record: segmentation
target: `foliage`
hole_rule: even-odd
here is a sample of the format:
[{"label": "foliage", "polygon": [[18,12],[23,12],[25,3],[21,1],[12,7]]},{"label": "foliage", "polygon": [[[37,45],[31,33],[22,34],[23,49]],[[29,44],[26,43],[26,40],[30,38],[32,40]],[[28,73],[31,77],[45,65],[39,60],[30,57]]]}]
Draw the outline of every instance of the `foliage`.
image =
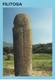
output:
[{"label": "foliage", "polygon": [[[49,43],[45,44],[37,44],[32,46],[32,52],[35,53],[45,53],[52,54],[52,43]],[[3,50],[3,54],[5,54],[14,53],[13,48],[14,47],[4,47]]]},{"label": "foliage", "polygon": [[4,47],[3,50],[3,54],[6,54],[13,53],[13,48],[11,47]]},{"label": "foliage", "polygon": [[51,54],[52,52],[52,43],[47,43],[49,44],[41,44],[33,45],[32,51],[34,52],[32,53],[46,53]]},{"label": "foliage", "polygon": [[14,58],[13,54],[9,53],[11,54],[4,54],[3,57],[4,60],[13,60]]}]

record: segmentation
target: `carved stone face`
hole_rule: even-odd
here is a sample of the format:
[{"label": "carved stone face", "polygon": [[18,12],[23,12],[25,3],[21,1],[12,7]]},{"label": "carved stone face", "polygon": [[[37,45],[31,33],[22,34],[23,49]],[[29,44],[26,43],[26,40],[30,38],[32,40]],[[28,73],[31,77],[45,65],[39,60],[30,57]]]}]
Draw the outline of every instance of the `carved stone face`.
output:
[{"label": "carved stone face", "polygon": [[14,26],[17,27],[30,27],[28,25],[30,24],[29,21],[30,23],[29,18],[27,15],[23,14],[17,14],[14,19]]}]

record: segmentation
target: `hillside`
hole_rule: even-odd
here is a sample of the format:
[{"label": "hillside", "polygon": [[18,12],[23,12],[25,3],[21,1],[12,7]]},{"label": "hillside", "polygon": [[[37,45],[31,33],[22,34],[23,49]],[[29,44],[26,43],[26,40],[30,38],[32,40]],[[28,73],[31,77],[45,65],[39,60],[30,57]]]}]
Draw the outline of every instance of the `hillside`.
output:
[{"label": "hillside", "polygon": [[48,43],[46,44],[37,44],[32,46],[32,49],[33,53],[52,53],[52,43]]},{"label": "hillside", "polygon": [[3,47],[13,47],[13,44],[11,43],[3,42]]},{"label": "hillside", "polygon": [[[45,44],[38,44],[32,45],[32,52],[35,53],[46,53],[51,54],[52,52],[52,43],[47,43]],[[11,53],[13,52],[13,45],[14,44],[10,43],[3,42],[3,51],[7,52],[5,51],[7,51]]]}]

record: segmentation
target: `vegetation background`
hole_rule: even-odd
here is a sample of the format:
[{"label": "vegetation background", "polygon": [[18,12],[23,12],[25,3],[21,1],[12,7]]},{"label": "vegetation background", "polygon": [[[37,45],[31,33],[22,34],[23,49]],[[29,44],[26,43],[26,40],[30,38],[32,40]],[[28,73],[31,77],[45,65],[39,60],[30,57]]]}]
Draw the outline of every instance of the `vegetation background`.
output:
[{"label": "vegetation background", "polygon": [[[52,43],[49,43],[45,44],[38,44],[32,45],[32,65],[33,71],[32,72],[32,76],[51,76],[52,74]],[[6,76],[4,75],[9,76],[14,76],[14,54],[12,44],[4,42],[4,43],[3,47],[4,45],[3,50],[3,75]]]}]

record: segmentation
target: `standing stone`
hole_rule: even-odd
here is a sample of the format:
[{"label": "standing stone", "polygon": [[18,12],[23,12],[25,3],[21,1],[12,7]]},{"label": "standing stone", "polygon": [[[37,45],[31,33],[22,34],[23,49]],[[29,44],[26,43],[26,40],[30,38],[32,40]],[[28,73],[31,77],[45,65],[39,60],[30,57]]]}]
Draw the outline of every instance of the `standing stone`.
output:
[{"label": "standing stone", "polygon": [[15,76],[30,76],[32,73],[32,35],[30,25],[29,17],[27,15],[23,14],[19,14],[15,16],[14,21],[13,34],[13,39],[14,53],[14,64]]}]

